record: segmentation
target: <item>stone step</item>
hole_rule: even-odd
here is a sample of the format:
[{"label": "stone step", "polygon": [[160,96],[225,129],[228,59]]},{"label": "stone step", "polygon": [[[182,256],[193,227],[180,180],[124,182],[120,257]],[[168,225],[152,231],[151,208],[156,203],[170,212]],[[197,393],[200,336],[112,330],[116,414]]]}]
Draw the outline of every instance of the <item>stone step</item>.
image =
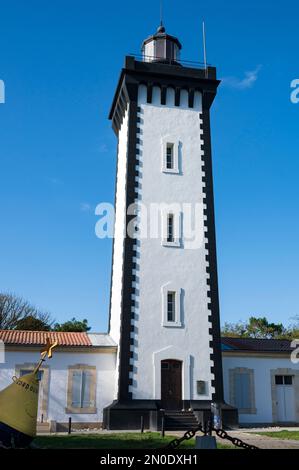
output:
[{"label": "stone step", "polygon": [[198,422],[193,412],[191,411],[174,411],[170,410],[165,412],[165,430],[184,430],[193,429],[198,426]]},{"label": "stone step", "polygon": [[197,424],[197,420],[194,418],[190,417],[186,418],[180,417],[167,417],[166,416],[165,421],[174,422],[196,422]]},{"label": "stone step", "polygon": [[188,425],[182,424],[178,424],[180,425],[165,425],[165,430],[168,431],[188,431],[188,430],[197,428],[197,425],[192,425],[186,424]]},{"label": "stone step", "polygon": [[50,423],[48,422],[42,422],[44,423],[38,422],[37,425],[37,433],[49,433],[50,431]]}]

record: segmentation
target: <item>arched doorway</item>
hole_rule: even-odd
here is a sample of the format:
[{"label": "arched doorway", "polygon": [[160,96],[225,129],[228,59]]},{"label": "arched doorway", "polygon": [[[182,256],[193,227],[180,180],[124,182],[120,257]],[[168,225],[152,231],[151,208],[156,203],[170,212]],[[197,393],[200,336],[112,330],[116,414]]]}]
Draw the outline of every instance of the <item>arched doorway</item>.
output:
[{"label": "arched doorway", "polygon": [[168,359],[161,361],[161,397],[162,407],[165,409],[170,409],[174,410],[182,408],[182,362],[177,360]]}]

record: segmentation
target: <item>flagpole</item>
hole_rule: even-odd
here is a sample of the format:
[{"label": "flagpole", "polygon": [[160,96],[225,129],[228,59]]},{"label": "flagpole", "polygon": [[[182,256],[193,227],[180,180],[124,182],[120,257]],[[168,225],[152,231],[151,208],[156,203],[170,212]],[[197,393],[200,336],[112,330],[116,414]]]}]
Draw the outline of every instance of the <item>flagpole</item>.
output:
[{"label": "flagpole", "polygon": [[207,79],[207,59],[206,42],[206,34],[205,27],[205,23],[203,20],[202,25],[203,41],[203,45],[204,61],[205,75]]}]

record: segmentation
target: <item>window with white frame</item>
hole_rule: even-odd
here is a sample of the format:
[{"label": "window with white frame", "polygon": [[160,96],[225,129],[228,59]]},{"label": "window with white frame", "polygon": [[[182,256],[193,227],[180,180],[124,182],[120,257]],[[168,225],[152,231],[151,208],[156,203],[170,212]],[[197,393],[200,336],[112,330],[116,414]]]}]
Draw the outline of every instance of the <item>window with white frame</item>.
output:
[{"label": "window with white frame", "polygon": [[96,368],[93,366],[79,365],[69,367],[68,387],[67,396],[67,413],[96,413],[95,402],[96,380]]},{"label": "window with white frame", "polygon": [[180,247],[181,243],[181,214],[179,210],[175,207],[172,209],[171,205],[167,207],[165,207],[161,214],[162,220],[162,245],[167,246]]},{"label": "window with white frame", "polygon": [[174,283],[168,283],[162,287],[162,325],[169,327],[178,327],[182,326],[181,317],[181,288],[177,287]]},{"label": "window with white frame", "polygon": [[173,243],[174,241],[174,214],[170,213],[167,216],[167,242],[169,243]]},{"label": "window with white frame", "polygon": [[168,291],[167,294],[167,321],[170,322],[174,322],[176,318],[175,315],[176,307],[176,292],[170,291]]},{"label": "window with white frame", "polygon": [[169,137],[165,137],[167,138],[162,139],[162,171],[165,173],[179,173],[179,143],[176,139]]},{"label": "window with white frame", "polygon": [[166,148],[166,169],[168,170],[172,170],[174,167],[174,144],[172,143],[167,143]]},{"label": "window with white frame", "polygon": [[86,408],[91,406],[90,394],[91,382],[91,372],[86,370],[82,370],[78,371],[74,371],[73,374],[72,398],[72,406],[76,408]]}]

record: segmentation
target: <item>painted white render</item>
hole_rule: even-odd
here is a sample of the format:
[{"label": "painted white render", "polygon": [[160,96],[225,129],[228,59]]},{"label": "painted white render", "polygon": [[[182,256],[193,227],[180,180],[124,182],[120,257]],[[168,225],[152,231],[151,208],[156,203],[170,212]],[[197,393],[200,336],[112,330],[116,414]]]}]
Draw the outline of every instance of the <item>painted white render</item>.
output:
[{"label": "painted white render", "polygon": [[[82,352],[78,351],[74,352],[59,350],[54,353],[53,358],[46,363],[49,371],[49,389],[44,418],[45,422],[67,423],[69,416],[74,423],[103,423],[103,409],[114,400],[114,385],[116,373],[116,353],[111,351],[99,352]],[[273,397],[273,375],[290,374],[294,377],[292,394],[289,389],[287,398],[292,397],[294,409],[290,409],[289,416],[294,417],[295,422],[299,423],[299,364],[292,363],[289,357],[278,355],[256,355],[251,353],[243,354],[233,353],[229,354],[224,351],[223,356],[224,397],[226,402],[231,404],[230,371],[238,369],[253,370],[255,413],[245,414],[239,411],[239,420],[241,424],[277,423],[279,416],[272,413],[279,396]],[[96,366],[96,413],[66,413],[69,367],[79,365]],[[154,352],[151,358],[154,372],[153,383],[154,395],[159,396],[161,385],[160,364],[163,359],[179,357],[183,362],[183,394],[187,394],[185,387],[189,380],[189,370],[193,375],[193,360],[188,348],[181,349],[174,345],[170,345]],[[26,370],[30,365],[35,364],[39,356],[38,350],[25,351],[23,347],[14,346],[14,350],[7,349],[4,363],[0,364],[0,390],[11,384],[13,376],[19,371],[19,367]]]},{"label": "painted white render", "polygon": [[[204,400],[211,399],[213,393],[210,355],[212,351],[209,345],[211,339],[208,304],[207,267],[204,232],[202,167],[203,163],[202,136],[200,114],[202,110],[200,92],[195,93],[194,108],[188,108],[188,94],[183,90],[181,94],[181,103],[179,107],[174,106],[174,90],[168,87],[166,105],[161,105],[160,88],[154,86],[152,104],[146,103],[146,88],[142,84],[139,88],[138,105],[140,109],[139,137],[140,161],[138,167],[140,174],[138,181],[140,188],[138,202],[149,208],[151,204],[191,203],[192,208],[199,203],[197,232],[201,239],[194,246],[185,239],[184,232],[186,219],[181,212],[181,246],[163,246],[161,232],[157,238],[137,238],[136,300],[134,327],[134,344],[130,349],[135,353],[131,362],[134,367],[131,376],[133,383],[130,387],[133,399],[161,399],[160,379],[161,371],[161,359],[175,359],[183,362],[183,400]],[[163,326],[163,300],[161,291],[167,283],[174,283],[180,291],[180,327]],[[170,174],[163,172],[161,157],[166,138],[177,144],[179,172]],[[207,382],[207,395],[197,395],[196,386],[197,379]]]},{"label": "painted white render", "polygon": [[113,274],[112,278],[111,295],[111,312],[110,335],[117,344],[119,343],[120,333],[121,298],[123,266],[124,238],[126,234],[126,185],[127,161],[128,125],[128,121],[129,107],[125,114],[122,125],[119,132],[119,138],[117,162],[117,176],[116,185],[115,208],[114,244],[113,249],[113,261],[112,270]]},{"label": "painted white render", "polygon": [[250,353],[246,356],[234,353],[228,357],[224,352],[223,359],[224,398],[226,402],[231,404],[231,395],[229,379],[229,370],[237,368],[244,368],[253,369],[254,387],[254,394],[256,413],[244,414],[239,412],[239,423],[270,423],[277,422],[277,415],[273,414],[273,410],[277,405],[277,397],[273,397],[271,377],[271,372],[278,375],[287,373],[294,376],[293,384],[294,400],[294,413],[295,421],[299,423],[299,363],[295,364],[291,362],[290,357],[279,357],[279,355],[272,357],[262,356],[256,357]]},{"label": "painted white render", "polygon": [[[124,250],[124,241],[126,234],[126,183],[127,169],[128,137],[128,126],[129,106],[125,113],[122,125],[119,132],[119,137],[117,161],[117,175],[116,184],[115,207],[115,221],[114,230],[113,253],[112,275],[111,292],[110,323],[110,329],[109,334],[119,346],[121,322],[121,309],[122,289]],[[118,348],[116,367],[116,371],[114,393],[113,397],[117,399],[119,352]]]},{"label": "painted white render", "polygon": [[[115,370],[116,354],[112,352],[73,352],[55,351],[52,359],[46,362],[49,372],[49,389],[47,405],[47,409],[44,418],[46,422],[55,421],[61,423],[66,423],[71,416],[74,423],[92,422],[98,423],[103,421],[103,408],[111,403],[113,395],[115,376]],[[81,414],[83,413],[73,414],[66,413],[67,401],[68,373],[68,367],[78,365],[96,366],[96,399],[95,401],[96,413]],[[0,365],[0,391],[12,383],[12,378],[16,373],[16,364],[26,370],[30,364],[36,364],[39,358],[39,350],[27,352],[20,348],[20,351],[6,351],[6,362]]]}]

